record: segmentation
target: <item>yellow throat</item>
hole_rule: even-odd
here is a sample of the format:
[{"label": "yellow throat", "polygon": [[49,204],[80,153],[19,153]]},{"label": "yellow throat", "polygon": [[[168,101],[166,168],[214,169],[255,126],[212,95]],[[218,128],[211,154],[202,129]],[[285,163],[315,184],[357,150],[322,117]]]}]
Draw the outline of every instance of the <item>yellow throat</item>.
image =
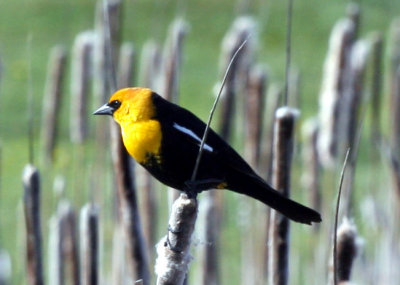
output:
[{"label": "yellow throat", "polygon": [[152,101],[152,92],[150,89],[140,88],[126,88],[118,91],[110,98],[110,102],[116,100],[121,101],[121,106],[114,112],[113,116],[115,120],[121,127],[122,135],[124,144],[128,152],[138,163],[146,164],[149,158],[155,158],[159,163],[160,157],[160,151],[162,135],[160,122],[152,118],[156,115],[156,111]]}]

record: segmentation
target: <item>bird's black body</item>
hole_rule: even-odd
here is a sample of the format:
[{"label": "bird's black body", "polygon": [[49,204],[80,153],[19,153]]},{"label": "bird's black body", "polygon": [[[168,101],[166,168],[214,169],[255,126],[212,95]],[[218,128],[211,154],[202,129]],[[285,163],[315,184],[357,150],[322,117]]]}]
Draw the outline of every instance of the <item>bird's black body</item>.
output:
[{"label": "bird's black body", "polygon": [[[223,140],[220,136],[210,129],[203,154],[200,163],[196,180],[204,182],[197,185],[199,191],[218,188],[225,188],[254,198],[272,207],[294,221],[303,223],[320,222],[322,217],[317,212],[285,197],[271,187],[260,177],[252,169],[238,153]],[[160,122],[162,135],[161,148],[159,158],[149,158],[147,162],[142,164],[150,173],[163,183],[171,187],[181,190],[187,190],[187,184],[191,179],[199,149],[200,143],[206,127],[205,123],[189,111],[167,101],[153,92],[152,98],[156,113],[154,119]]]}]

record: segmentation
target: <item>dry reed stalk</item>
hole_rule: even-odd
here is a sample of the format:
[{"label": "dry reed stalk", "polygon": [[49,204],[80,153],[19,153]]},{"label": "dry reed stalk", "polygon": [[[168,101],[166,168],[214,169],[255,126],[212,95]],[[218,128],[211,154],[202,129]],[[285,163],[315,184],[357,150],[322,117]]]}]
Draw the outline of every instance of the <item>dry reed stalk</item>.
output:
[{"label": "dry reed stalk", "polygon": [[[246,81],[249,64],[251,57],[249,56],[253,43],[245,46],[231,67],[231,70],[226,80],[226,83],[221,100],[221,114],[222,118],[233,118],[233,115],[235,107],[235,99],[239,86],[247,85]],[[239,17],[234,22],[231,27],[225,35],[222,42],[220,62],[220,70],[224,72],[232,57],[237,51],[239,46],[254,33],[255,28],[255,24],[251,17]],[[229,124],[225,124],[221,121],[219,125],[220,135],[228,142],[230,138],[233,121]]]},{"label": "dry reed stalk", "polygon": [[113,64],[118,62],[119,54],[120,31],[121,11],[121,0],[98,0],[96,10],[95,28],[96,34],[96,40],[94,48],[94,94],[97,99],[93,102],[97,105],[103,104],[108,98],[111,87],[111,83],[109,79],[110,73],[115,72]]},{"label": "dry reed stalk", "polygon": [[202,271],[200,284],[207,285],[216,285],[221,283],[220,262],[220,240],[221,224],[222,198],[219,191],[208,191],[206,195],[202,198],[200,207],[201,209],[202,217],[199,218],[203,226],[200,230],[201,238],[204,242],[204,249],[202,249],[201,258],[201,269]]},{"label": "dry reed stalk", "polygon": [[[294,133],[295,121],[299,114],[297,110],[289,107],[281,107],[276,112],[274,143],[273,176],[273,187],[278,190],[286,197],[290,197],[290,185],[291,163],[294,140]],[[289,220],[278,212],[271,210],[270,220],[269,247],[269,273],[268,275],[270,284],[288,284],[289,274],[289,244],[290,240],[289,233]]]},{"label": "dry reed stalk", "polygon": [[132,169],[132,162],[123,144],[121,137],[121,132],[119,126],[114,122],[110,122],[113,124],[111,130],[112,157],[117,188],[118,206],[120,221],[123,227],[127,250],[128,270],[132,280],[137,280],[142,279],[144,284],[149,284],[150,280],[150,277],[148,269],[148,262],[146,252],[146,244],[143,235],[137,201],[136,191],[133,177],[134,169]]},{"label": "dry reed stalk", "polygon": [[81,209],[80,216],[80,239],[81,271],[81,285],[93,285],[100,284],[99,275],[100,274],[99,269],[100,262],[99,258],[100,254],[99,249],[99,210],[97,205],[91,203],[86,205]]},{"label": "dry reed stalk", "polygon": [[41,214],[40,199],[41,192],[40,187],[40,175],[37,169],[33,165],[29,164],[25,166],[22,177],[24,189],[24,206],[26,229],[26,241],[27,275],[28,284],[33,285],[39,285],[44,284],[42,262],[42,240],[41,227],[40,212]]},{"label": "dry reed stalk", "polygon": [[71,94],[70,123],[70,137],[72,142],[75,143],[82,144],[87,137],[88,131],[88,124],[87,120],[88,116],[87,108],[88,108],[89,83],[92,71],[92,55],[94,44],[94,35],[93,31],[86,31],[77,35],[75,39],[72,53],[71,72],[71,81],[70,90]]},{"label": "dry reed stalk", "polygon": [[61,200],[58,206],[57,215],[52,217],[50,221],[49,254],[49,284],[80,284],[80,271],[78,242],[77,238],[75,218],[75,213],[71,205],[65,200]]},{"label": "dry reed stalk", "polygon": [[121,46],[120,51],[118,69],[118,76],[117,80],[119,88],[124,88],[129,87],[133,85],[133,80],[135,73],[135,51],[132,43],[125,43]]},{"label": "dry reed stalk", "polygon": [[[265,69],[260,66],[253,66],[250,69],[247,81],[246,96],[244,99],[245,109],[244,138],[244,153],[246,160],[254,169],[258,169],[260,165],[261,141],[261,137],[263,128],[263,124],[265,100],[265,93],[267,82],[267,75]],[[240,200],[239,223],[242,229],[242,269],[243,275],[242,282],[247,282],[252,283],[257,282],[258,277],[263,275],[264,267],[262,266],[263,256],[258,253],[260,249],[259,244],[262,249],[265,242],[265,235],[263,231],[259,229],[257,225],[246,222],[253,218],[258,219],[263,222],[267,217],[265,214],[265,208],[258,208],[259,204],[252,200]]]},{"label": "dry reed stalk", "polygon": [[272,173],[272,167],[274,128],[275,113],[279,106],[281,99],[283,91],[282,87],[276,84],[272,84],[267,93],[267,103],[266,109],[265,116],[264,120],[266,125],[263,134],[262,143],[263,141],[262,147],[261,164],[260,168],[265,175],[267,181],[271,181]]},{"label": "dry reed stalk", "polygon": [[323,78],[321,87],[319,105],[320,103],[319,118],[321,126],[318,141],[318,150],[320,154],[321,162],[324,167],[332,168],[338,155],[340,155],[341,150],[338,142],[342,139],[344,130],[340,129],[342,123],[340,113],[342,106],[342,102],[344,87],[344,81],[347,75],[350,48],[355,39],[355,29],[354,22],[348,19],[341,19],[334,27],[331,34],[329,44],[329,49],[324,63]]},{"label": "dry reed stalk", "polygon": [[173,203],[171,215],[169,221],[169,229],[167,234],[157,245],[157,252],[158,256],[156,262],[155,270],[157,277],[157,285],[179,285],[183,284],[188,268],[189,264],[192,259],[189,252],[190,248],[192,234],[194,230],[196,218],[197,218],[198,204],[195,198],[190,198],[185,194],[181,194],[177,200]]},{"label": "dry reed stalk", "polygon": [[[221,103],[220,114],[222,118],[219,123],[219,134],[228,142],[233,136],[233,128],[237,122],[233,118],[239,117],[242,112],[245,112],[245,99],[248,93],[248,81],[250,67],[253,61],[253,52],[255,47],[256,35],[256,24],[253,18],[244,16],[235,19],[230,28],[225,35],[222,42],[220,61],[220,70],[225,72],[229,63],[231,66],[230,71],[226,78],[226,82],[221,99]],[[242,279],[251,284],[254,278],[251,265],[253,260],[253,244],[250,242],[243,243],[242,272]],[[245,235],[244,239],[248,241],[249,234],[252,237],[252,232],[246,223],[242,223],[242,229]],[[241,209],[245,209],[238,214],[245,220],[249,218],[241,214],[249,215],[250,205],[246,203]],[[237,51],[244,41],[248,41],[237,56],[236,60],[232,64],[231,61],[232,57]],[[244,131],[244,122],[236,125],[238,129],[237,133]],[[216,200],[221,199],[220,194],[213,195]],[[242,94],[245,96],[238,96]]]},{"label": "dry reed stalk", "polygon": [[267,73],[264,67],[258,66],[254,66],[250,71],[248,83],[248,93],[245,99],[246,103],[245,120],[246,124],[245,129],[245,156],[250,165],[258,169],[260,163],[261,145],[261,137],[263,128],[263,124],[265,100],[265,94],[267,86]]},{"label": "dry reed stalk", "polygon": [[[315,209],[316,211],[321,212],[322,208],[321,182],[320,180],[321,172],[321,168],[319,160],[319,156],[317,148],[317,141],[319,129],[318,122],[316,118],[311,118],[306,121],[303,126],[304,145],[303,150],[303,160],[304,164],[303,181],[306,189],[310,196],[311,208]],[[320,228],[319,224],[315,224],[314,226],[315,230]]]},{"label": "dry reed stalk", "polygon": [[46,164],[52,162],[54,158],[54,151],[56,144],[60,110],[61,99],[63,91],[63,83],[65,75],[66,59],[66,52],[63,46],[56,46],[51,49],[49,60],[45,91],[43,98],[43,113],[41,131],[41,135],[43,154],[43,160]]},{"label": "dry reed stalk", "polygon": [[[271,182],[272,178],[273,152],[273,145],[275,133],[274,132],[274,121],[276,112],[279,106],[279,103],[282,96],[283,90],[282,88],[276,85],[272,85],[268,92],[268,97],[267,110],[266,114],[268,114],[265,119],[267,125],[264,132],[262,150],[262,155],[265,159],[261,161],[261,169],[262,173],[265,173],[266,181]],[[263,260],[262,264],[264,269],[263,279],[268,281],[268,272],[270,251],[269,250],[269,246],[266,246],[265,245],[263,255],[262,253]],[[266,209],[265,222],[265,241],[267,245],[269,244],[270,240],[270,221],[271,210],[268,206]]]},{"label": "dry reed stalk", "polygon": [[383,77],[382,73],[383,55],[383,39],[381,33],[374,33],[372,36],[371,45],[372,67],[371,66],[372,71],[371,102],[371,130],[372,128],[371,136],[371,142],[376,145],[379,141],[381,136],[381,107],[382,87],[382,81]]},{"label": "dry reed stalk", "polygon": [[345,178],[343,189],[343,214],[349,216],[352,209],[352,200],[354,185],[356,163],[358,151],[358,141],[360,133],[361,111],[363,102],[364,84],[364,78],[369,52],[369,46],[368,42],[359,39],[353,46],[350,52],[349,65],[343,96],[343,110],[340,112],[344,122],[346,122],[345,128],[346,130],[347,146],[353,150],[350,154],[349,161],[349,168]]},{"label": "dry reed stalk", "polygon": [[188,31],[189,27],[188,23],[181,19],[177,19],[172,22],[169,28],[168,35],[164,48],[162,67],[162,86],[161,88],[163,96],[168,100],[172,102],[177,103],[179,99],[178,96],[179,92],[179,88],[180,68],[182,60],[183,52],[183,47],[184,39]]}]

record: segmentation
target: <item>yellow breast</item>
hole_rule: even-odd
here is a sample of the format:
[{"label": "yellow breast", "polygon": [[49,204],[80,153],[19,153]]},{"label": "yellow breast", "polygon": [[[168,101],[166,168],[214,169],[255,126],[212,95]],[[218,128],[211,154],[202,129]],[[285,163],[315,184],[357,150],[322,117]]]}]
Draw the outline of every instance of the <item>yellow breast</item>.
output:
[{"label": "yellow breast", "polygon": [[131,156],[133,156],[136,161],[140,163],[146,163],[146,159],[150,156],[154,156],[159,159],[162,135],[161,131],[161,127],[160,123],[156,120],[147,120],[143,121],[130,122],[129,126],[121,124],[122,129],[122,133],[124,144],[127,150]]}]

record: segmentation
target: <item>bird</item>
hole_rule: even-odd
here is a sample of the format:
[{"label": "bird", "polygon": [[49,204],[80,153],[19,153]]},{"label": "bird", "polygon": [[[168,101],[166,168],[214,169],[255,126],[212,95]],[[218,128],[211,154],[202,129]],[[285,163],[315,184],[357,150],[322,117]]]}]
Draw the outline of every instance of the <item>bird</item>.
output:
[{"label": "bird", "polygon": [[188,110],[168,101],[149,88],[135,87],[119,89],[110,97],[109,101],[95,111],[93,115],[110,115],[120,126],[123,143],[128,153],[154,177],[167,186],[195,195],[205,190],[220,189],[225,189],[251,197],[269,206],[295,222],[310,224],[314,222],[321,222],[321,216],[318,212],[284,196],[272,187],[252,169],[250,165],[224,140],[211,128],[205,142],[195,181],[191,180],[206,125],[201,119]]}]

